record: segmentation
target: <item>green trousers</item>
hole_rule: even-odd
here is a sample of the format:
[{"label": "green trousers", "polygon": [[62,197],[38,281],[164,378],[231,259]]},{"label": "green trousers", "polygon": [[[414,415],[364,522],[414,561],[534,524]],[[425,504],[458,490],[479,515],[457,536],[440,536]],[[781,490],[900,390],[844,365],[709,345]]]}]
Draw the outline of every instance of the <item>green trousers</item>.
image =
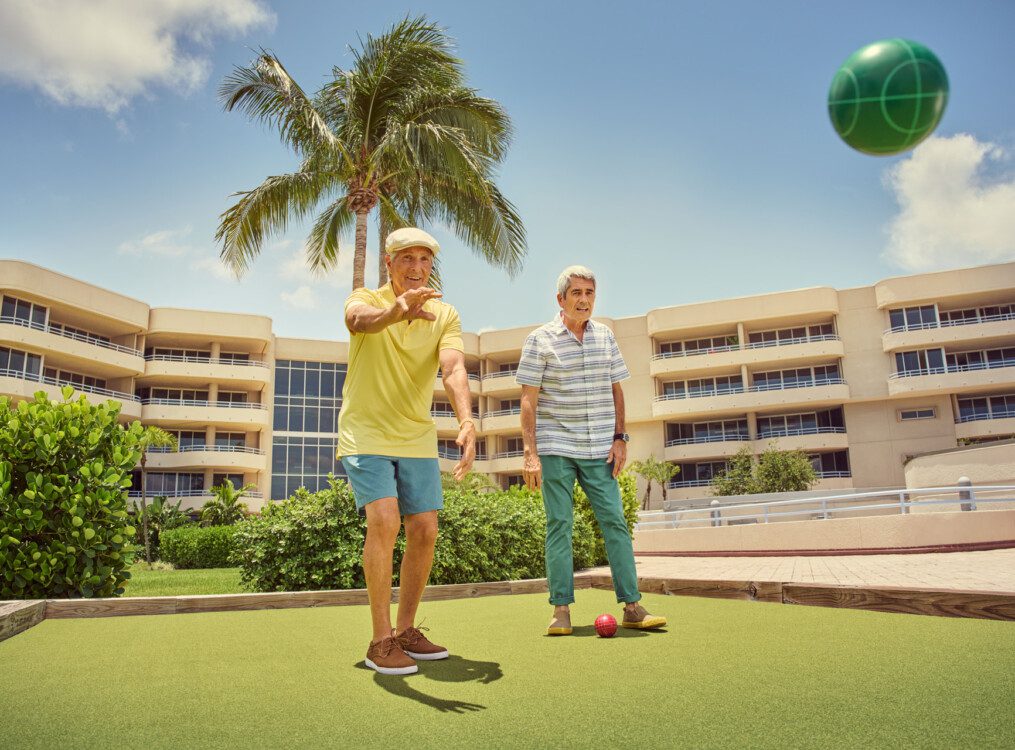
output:
[{"label": "green trousers", "polygon": [[612,465],[601,459],[577,459],[554,455],[540,455],[542,470],[542,495],[547,516],[547,529],[545,545],[545,558],[551,605],[566,605],[574,602],[573,558],[573,493],[576,479],[588,497],[603,535],[614,587],[618,602],[628,603],[640,600],[631,536],[624,516],[618,482],[612,475]]}]

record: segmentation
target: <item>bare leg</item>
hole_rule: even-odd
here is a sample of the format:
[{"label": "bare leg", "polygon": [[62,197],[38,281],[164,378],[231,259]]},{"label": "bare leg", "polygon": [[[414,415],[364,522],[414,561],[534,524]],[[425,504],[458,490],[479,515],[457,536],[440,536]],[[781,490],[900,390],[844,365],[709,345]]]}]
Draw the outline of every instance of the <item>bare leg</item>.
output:
[{"label": "bare leg", "polygon": [[391,623],[390,612],[393,566],[393,549],[401,523],[396,497],[389,497],[376,500],[366,505],[367,531],[363,553],[363,563],[371,611],[373,630],[373,642],[391,635]]},{"label": "bare leg", "polygon": [[406,547],[401,566],[399,600],[397,618],[397,632],[400,633],[414,625],[416,613],[431,570],[438,525],[437,510],[405,516]]}]

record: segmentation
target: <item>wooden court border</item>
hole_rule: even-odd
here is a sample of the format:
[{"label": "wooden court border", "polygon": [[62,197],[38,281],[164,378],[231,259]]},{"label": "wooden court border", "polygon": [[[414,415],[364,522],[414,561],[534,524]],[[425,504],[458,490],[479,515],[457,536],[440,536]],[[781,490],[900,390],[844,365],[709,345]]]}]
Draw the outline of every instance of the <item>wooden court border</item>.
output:
[{"label": "wooden court border", "polygon": [[[876,586],[864,586],[768,581],[686,579],[657,577],[640,577],[639,590],[646,593],[878,611],[883,612],[1015,621],[1015,592]],[[366,589],[309,592],[285,592],[92,599],[61,599],[0,602],[0,641],[27,630],[45,619],[58,619],[222,612],[357,605],[368,604]],[[546,578],[516,581],[428,586],[423,601],[434,601],[520,594],[546,593]],[[603,574],[583,575],[575,576],[575,588],[612,590],[612,578]],[[393,589],[393,601],[397,601],[399,589]]]}]

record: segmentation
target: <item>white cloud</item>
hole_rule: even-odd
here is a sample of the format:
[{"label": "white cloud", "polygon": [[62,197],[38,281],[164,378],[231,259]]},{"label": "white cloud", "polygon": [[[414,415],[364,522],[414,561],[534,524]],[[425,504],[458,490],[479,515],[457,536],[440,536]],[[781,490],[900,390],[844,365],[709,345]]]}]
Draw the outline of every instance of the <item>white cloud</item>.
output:
[{"label": "white cloud", "polygon": [[121,254],[139,256],[179,257],[191,253],[193,247],[180,241],[191,233],[191,227],[188,226],[177,230],[162,230],[150,233],[138,239],[121,243],[118,249]]},{"label": "white cloud", "polygon": [[167,88],[186,95],[206,83],[211,67],[207,49],[215,36],[243,34],[257,27],[274,28],[275,16],[260,0],[28,0],[4,0],[0,5],[0,78],[27,88],[35,88],[62,105],[94,107],[115,115],[137,96],[150,96],[152,88]]},{"label": "white cloud", "polygon": [[206,256],[198,258],[191,262],[190,266],[191,270],[209,273],[216,278],[224,280],[234,281],[238,281],[237,277],[227,266],[223,265],[218,256]]},{"label": "white cloud", "polygon": [[967,133],[947,138],[932,138],[919,146],[908,159],[892,167],[885,173],[885,183],[895,193],[900,209],[888,228],[889,241],[882,257],[906,270],[916,272],[1015,260],[1015,180],[1010,173],[1001,177],[991,177],[983,173],[991,166],[1002,167],[1007,164],[1007,154],[995,144],[980,142]]},{"label": "white cloud", "polygon": [[280,297],[287,306],[297,309],[304,310],[313,310],[319,308],[319,302],[315,292],[310,285],[302,285],[292,292],[281,292]]}]

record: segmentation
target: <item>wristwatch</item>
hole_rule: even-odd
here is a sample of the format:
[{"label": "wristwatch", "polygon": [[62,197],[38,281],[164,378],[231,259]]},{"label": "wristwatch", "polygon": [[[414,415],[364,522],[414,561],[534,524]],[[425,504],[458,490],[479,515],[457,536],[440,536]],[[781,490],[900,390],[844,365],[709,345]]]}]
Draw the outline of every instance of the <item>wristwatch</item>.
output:
[{"label": "wristwatch", "polygon": [[623,440],[626,444],[630,439],[630,435],[625,432],[618,432],[613,435],[613,441],[619,440]]}]

